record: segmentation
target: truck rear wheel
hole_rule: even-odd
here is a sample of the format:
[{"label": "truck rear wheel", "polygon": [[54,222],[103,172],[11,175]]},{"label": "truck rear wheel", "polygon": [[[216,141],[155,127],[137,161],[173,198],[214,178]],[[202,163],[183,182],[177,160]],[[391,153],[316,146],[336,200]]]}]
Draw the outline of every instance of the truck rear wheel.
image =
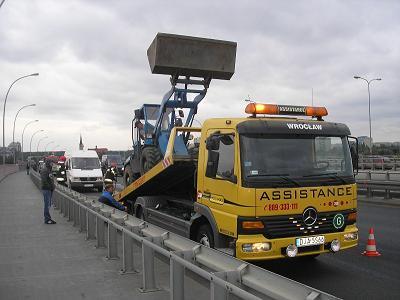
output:
[{"label": "truck rear wheel", "polygon": [[201,244],[209,247],[212,248],[214,247],[214,238],[213,233],[211,228],[208,224],[204,224],[199,227],[196,238],[196,241]]},{"label": "truck rear wheel", "polygon": [[141,168],[141,176],[152,168],[161,160],[162,156],[160,151],[157,147],[151,146],[147,146],[149,147],[144,148],[142,152],[140,164]]}]

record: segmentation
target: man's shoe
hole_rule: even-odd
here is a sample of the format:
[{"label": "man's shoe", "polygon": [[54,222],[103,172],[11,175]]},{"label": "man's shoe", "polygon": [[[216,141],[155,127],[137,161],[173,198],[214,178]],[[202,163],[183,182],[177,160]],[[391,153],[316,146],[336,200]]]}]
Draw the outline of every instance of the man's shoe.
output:
[{"label": "man's shoe", "polygon": [[55,221],[50,219],[50,220],[45,221],[45,224],[56,224],[56,222]]}]

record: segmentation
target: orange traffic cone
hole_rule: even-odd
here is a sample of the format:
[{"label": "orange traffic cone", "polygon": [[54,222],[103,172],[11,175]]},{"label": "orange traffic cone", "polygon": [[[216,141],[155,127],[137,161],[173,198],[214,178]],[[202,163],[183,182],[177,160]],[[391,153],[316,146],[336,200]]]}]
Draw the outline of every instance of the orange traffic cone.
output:
[{"label": "orange traffic cone", "polygon": [[369,233],[368,241],[367,242],[366,251],[363,252],[362,255],[369,256],[378,256],[382,255],[376,250],[376,245],[374,236],[374,232],[373,228],[370,228]]}]

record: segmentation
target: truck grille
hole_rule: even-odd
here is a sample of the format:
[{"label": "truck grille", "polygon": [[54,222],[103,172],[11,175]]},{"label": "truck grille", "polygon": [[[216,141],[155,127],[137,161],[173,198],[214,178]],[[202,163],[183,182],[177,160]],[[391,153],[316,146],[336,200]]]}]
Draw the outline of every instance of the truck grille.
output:
[{"label": "truck grille", "polygon": [[[263,232],[264,236],[269,239],[300,236],[299,235],[303,236],[339,232],[343,232],[346,226],[355,223],[348,221],[348,215],[355,210],[345,210],[347,211],[324,212],[318,212],[317,221],[311,226],[304,225],[302,214],[297,215],[266,217],[260,218],[264,224],[265,228]],[[339,229],[336,229],[333,224],[333,218],[338,213],[343,214],[345,221],[345,225]]]}]

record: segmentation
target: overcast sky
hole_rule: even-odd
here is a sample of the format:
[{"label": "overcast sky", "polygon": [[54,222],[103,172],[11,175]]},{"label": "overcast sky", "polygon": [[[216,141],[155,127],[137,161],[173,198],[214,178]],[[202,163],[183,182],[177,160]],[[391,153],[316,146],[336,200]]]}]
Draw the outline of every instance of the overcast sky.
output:
[{"label": "overcast sky", "polygon": [[125,150],[131,148],[130,127],[133,111],[144,103],[160,103],[163,95],[170,88],[168,76],[151,74],[145,52],[158,31],[234,41],[238,42],[236,72],[230,81],[214,80],[199,109],[198,121],[215,116],[243,116],[248,94],[253,101],[282,104],[311,105],[313,92],[314,105],[326,106],[329,112],[327,120],[347,123],[353,135],[368,135],[368,95],[366,81],[352,79],[355,74],[369,79],[381,77],[383,81],[373,81],[371,87],[372,135],[375,141],[400,141],[400,16],[400,1],[186,1],[142,1],[6,0],[0,10],[0,100],[4,98],[11,83],[18,77],[39,71],[40,76],[23,79],[14,85],[8,97],[6,112],[6,144],[12,141],[12,130],[15,114],[21,106],[32,103],[38,105],[21,111],[16,123],[16,141],[20,141],[23,127],[28,122],[37,118],[41,121],[26,127],[24,143],[27,150],[32,133],[40,129],[46,130],[33,138],[32,148],[36,150],[38,140],[48,135],[40,144],[39,150],[57,145],[69,151],[77,149],[81,132],[85,148],[94,146]]}]

